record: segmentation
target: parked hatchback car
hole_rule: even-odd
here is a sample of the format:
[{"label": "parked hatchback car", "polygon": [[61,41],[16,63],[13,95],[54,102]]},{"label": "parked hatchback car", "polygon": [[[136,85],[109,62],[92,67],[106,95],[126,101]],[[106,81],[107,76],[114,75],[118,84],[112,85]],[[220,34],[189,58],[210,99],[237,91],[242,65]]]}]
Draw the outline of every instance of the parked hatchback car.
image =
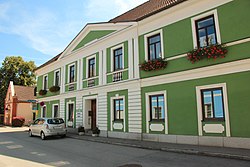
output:
[{"label": "parked hatchback car", "polygon": [[63,119],[61,118],[39,118],[35,120],[34,123],[31,124],[29,128],[29,135],[30,137],[35,136],[40,136],[42,140],[49,136],[60,136],[65,137],[67,132],[65,125],[65,123]]}]

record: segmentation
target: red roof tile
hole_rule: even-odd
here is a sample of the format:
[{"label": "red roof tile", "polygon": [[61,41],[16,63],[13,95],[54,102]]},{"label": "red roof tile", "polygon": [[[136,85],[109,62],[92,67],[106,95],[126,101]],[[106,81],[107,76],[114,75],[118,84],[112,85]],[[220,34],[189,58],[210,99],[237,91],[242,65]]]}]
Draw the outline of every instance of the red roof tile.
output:
[{"label": "red roof tile", "polygon": [[22,86],[18,85],[14,85],[14,88],[15,94],[17,97],[19,101],[22,101],[33,100],[37,97],[35,96],[34,95],[34,87]]},{"label": "red roof tile", "polygon": [[166,9],[170,8],[186,0],[150,0],[136,7],[125,13],[110,20],[109,22],[115,23],[116,22],[122,22],[135,21],[139,21],[145,18],[162,11]]}]

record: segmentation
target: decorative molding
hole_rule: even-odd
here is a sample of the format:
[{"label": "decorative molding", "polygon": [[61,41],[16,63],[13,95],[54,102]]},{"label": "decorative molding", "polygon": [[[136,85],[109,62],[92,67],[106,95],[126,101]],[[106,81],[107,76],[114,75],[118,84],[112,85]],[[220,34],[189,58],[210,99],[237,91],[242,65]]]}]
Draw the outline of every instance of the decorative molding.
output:
[{"label": "decorative molding", "polygon": [[162,132],[164,129],[164,125],[162,124],[155,124],[151,123],[150,126],[150,130],[153,131]]},{"label": "decorative molding", "polygon": [[204,133],[223,133],[225,130],[223,125],[221,124],[206,124],[203,126],[203,130],[206,132]]},{"label": "decorative molding", "polygon": [[122,130],[123,128],[123,124],[121,123],[114,123],[113,125],[113,129]]}]

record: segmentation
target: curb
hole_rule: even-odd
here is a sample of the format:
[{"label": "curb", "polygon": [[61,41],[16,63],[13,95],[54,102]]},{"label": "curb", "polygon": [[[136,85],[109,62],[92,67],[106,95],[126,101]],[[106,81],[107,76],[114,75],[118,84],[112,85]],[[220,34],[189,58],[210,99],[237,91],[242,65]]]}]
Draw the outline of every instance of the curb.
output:
[{"label": "curb", "polygon": [[211,152],[201,151],[190,149],[182,149],[164,148],[156,148],[148,146],[144,146],[135,144],[124,143],[108,141],[102,141],[91,139],[84,139],[77,136],[70,136],[68,135],[67,137],[75,139],[88,141],[102,143],[106,144],[110,144],[122,146],[132,147],[144,149],[153,150],[158,150],[167,152],[178,153],[194,155],[204,156],[215,157],[231,159],[240,160],[250,161],[250,157],[248,156],[241,155],[237,155],[225,153],[219,153]]}]

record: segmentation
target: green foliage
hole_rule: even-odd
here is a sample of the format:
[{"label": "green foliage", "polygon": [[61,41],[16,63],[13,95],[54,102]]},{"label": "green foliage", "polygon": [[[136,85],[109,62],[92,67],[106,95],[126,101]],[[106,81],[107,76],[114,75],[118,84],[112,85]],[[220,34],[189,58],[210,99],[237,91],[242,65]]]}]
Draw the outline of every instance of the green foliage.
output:
[{"label": "green foliage", "polygon": [[10,81],[13,81],[14,85],[31,86],[35,84],[36,82],[34,71],[36,67],[34,63],[34,61],[29,61],[25,62],[21,56],[8,56],[3,60],[2,65],[0,68],[0,99],[3,99],[1,100],[0,101],[0,112],[3,112],[4,110],[4,101],[9,84]]},{"label": "green foliage", "polygon": [[42,90],[39,91],[39,95],[41,95],[42,96],[47,94],[47,90],[40,89]]},{"label": "green foliage", "polygon": [[61,89],[60,88],[59,86],[53,86],[49,88],[49,91],[52,92],[57,92]]}]

